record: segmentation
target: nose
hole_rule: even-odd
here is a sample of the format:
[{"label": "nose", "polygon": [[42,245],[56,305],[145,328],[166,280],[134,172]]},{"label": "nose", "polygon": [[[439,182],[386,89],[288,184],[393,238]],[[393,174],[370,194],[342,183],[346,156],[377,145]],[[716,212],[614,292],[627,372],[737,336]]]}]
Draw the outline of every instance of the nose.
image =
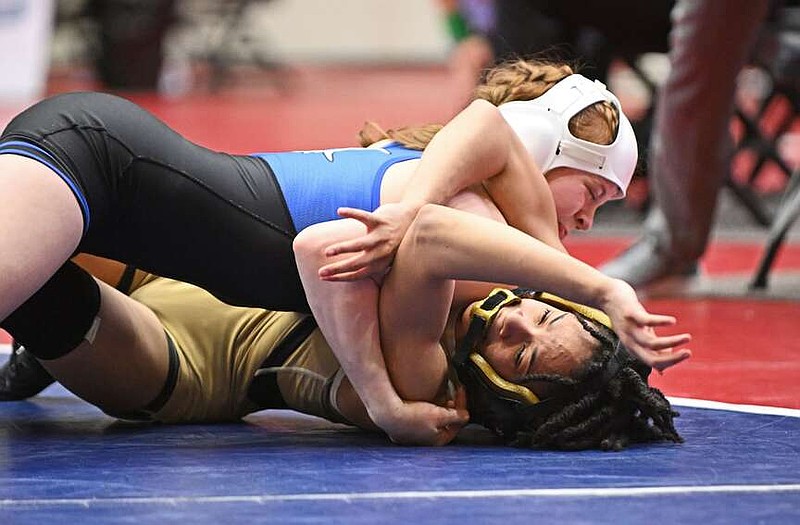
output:
[{"label": "nose", "polygon": [[594,210],[586,211],[588,210],[580,210],[575,216],[575,228],[582,231],[586,231],[592,228],[594,215]]},{"label": "nose", "polygon": [[505,320],[502,332],[501,337],[509,341],[515,341],[528,336],[531,335],[532,329],[531,323],[523,316],[521,312],[517,311],[509,314]]}]

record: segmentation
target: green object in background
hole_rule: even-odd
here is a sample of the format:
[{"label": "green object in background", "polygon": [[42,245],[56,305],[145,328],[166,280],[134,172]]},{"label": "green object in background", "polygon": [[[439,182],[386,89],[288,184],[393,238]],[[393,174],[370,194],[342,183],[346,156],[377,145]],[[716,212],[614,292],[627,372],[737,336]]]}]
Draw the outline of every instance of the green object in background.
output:
[{"label": "green object in background", "polygon": [[472,34],[465,19],[459,11],[456,10],[448,13],[446,20],[448,30],[452,38],[457,42],[462,40]]}]

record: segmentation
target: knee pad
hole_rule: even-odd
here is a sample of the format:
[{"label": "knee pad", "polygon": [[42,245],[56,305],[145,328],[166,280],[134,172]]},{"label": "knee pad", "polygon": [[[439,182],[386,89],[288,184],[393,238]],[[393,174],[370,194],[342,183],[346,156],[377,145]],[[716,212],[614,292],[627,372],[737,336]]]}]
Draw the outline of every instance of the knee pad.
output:
[{"label": "knee pad", "polygon": [[100,307],[100,290],[96,281],[85,271],[69,260],[32,296],[3,321],[0,326],[7,331],[32,354],[38,358],[46,360],[62,357],[74,349],[87,337],[90,341],[97,326],[95,321]]}]

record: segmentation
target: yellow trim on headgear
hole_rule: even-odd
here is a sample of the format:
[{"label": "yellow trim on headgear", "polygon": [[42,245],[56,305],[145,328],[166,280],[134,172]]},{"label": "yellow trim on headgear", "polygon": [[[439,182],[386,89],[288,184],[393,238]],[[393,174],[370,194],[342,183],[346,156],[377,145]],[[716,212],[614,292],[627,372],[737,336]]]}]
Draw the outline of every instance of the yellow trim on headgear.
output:
[{"label": "yellow trim on headgear", "polygon": [[573,312],[578,313],[591,320],[599,323],[613,330],[612,322],[609,316],[600,310],[589,306],[574,302],[546,292],[537,292],[533,298],[547,303]]},{"label": "yellow trim on headgear", "polygon": [[[525,297],[541,301],[566,311],[579,314],[588,319],[603,325],[611,329],[612,325],[610,317],[600,310],[578,303],[574,302],[546,292],[536,292],[529,295],[518,295],[519,291],[515,292],[504,288],[495,288],[484,300],[472,305],[471,314],[474,321],[481,320],[482,328],[474,332],[472,337],[485,337],[486,331],[502,308],[506,306],[518,303]],[[537,405],[542,401],[532,390],[522,385],[504,379],[493,368],[478,352],[474,346],[479,341],[473,338],[464,349],[469,353],[464,357],[474,365],[477,372],[485,379],[484,384],[497,394],[507,399],[529,405]],[[491,309],[485,309],[484,304],[498,294],[504,296]]]},{"label": "yellow trim on headgear", "polygon": [[521,298],[517,296],[510,290],[503,288],[494,288],[487,297],[487,299],[499,293],[506,296],[502,300],[490,310],[483,309],[482,306],[486,300],[474,304],[471,309],[471,315],[474,317],[478,317],[484,320],[486,324],[484,329],[488,328],[491,324],[494,318],[503,307],[521,302]]},{"label": "yellow trim on headgear", "polygon": [[529,389],[519,384],[508,381],[501,377],[482,356],[476,353],[471,353],[469,358],[472,362],[491,383],[491,386],[496,388],[501,395],[511,397],[516,401],[527,403],[531,405],[539,403],[540,399]]}]

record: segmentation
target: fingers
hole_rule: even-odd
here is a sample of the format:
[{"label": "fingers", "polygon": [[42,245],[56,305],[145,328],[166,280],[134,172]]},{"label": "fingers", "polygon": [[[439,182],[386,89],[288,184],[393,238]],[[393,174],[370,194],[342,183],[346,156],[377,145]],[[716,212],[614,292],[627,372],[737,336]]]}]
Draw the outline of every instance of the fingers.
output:
[{"label": "fingers", "polygon": [[659,350],[669,349],[688,344],[691,340],[691,335],[687,333],[679,334],[668,336],[664,336],[658,337],[649,345],[652,350]]},{"label": "fingers", "polygon": [[[433,413],[426,409],[424,419],[419,421],[422,425],[416,428],[412,426],[407,426],[396,432],[388,433],[390,440],[394,443],[403,445],[432,446],[442,446],[453,440],[458,433],[469,421],[469,415],[466,409],[456,408],[447,408],[430,405],[433,409]],[[459,401],[455,400],[454,404],[458,405]]]},{"label": "fingers", "polygon": [[[662,371],[691,357],[691,350],[687,349],[674,350],[673,348],[688,341],[685,333],[677,336],[664,338],[665,342],[660,341],[653,347],[646,347],[637,343],[626,344],[627,348],[634,356],[647,365],[652,367],[659,371]],[[667,343],[682,341],[671,345]]]},{"label": "fingers", "polygon": [[[345,253],[351,253],[368,250],[372,249],[380,243],[381,239],[367,234],[356,239],[340,242],[330,246],[325,249],[325,255],[329,257]],[[383,220],[372,212],[354,208],[342,207],[336,211],[343,218],[348,218],[357,220],[363,223],[367,228],[369,232],[383,223]]]},{"label": "fingers", "polygon": [[381,219],[372,212],[360,209],[347,207],[341,207],[336,210],[338,215],[343,218],[349,218],[357,220],[365,224],[366,226],[370,227],[381,223]]},{"label": "fingers", "polygon": [[444,424],[440,425],[439,428],[441,430],[447,430],[454,429],[459,430],[465,426],[468,422],[468,416],[458,413],[454,410],[452,410],[452,416],[447,417]]},{"label": "fingers", "polygon": [[672,316],[656,314],[652,314],[645,311],[635,316],[634,317],[634,321],[638,324],[644,326],[658,327],[661,326],[671,326],[677,323],[676,318]]},{"label": "fingers", "polygon": [[[447,444],[455,438],[458,433],[469,421],[469,416],[466,410],[458,409],[451,409],[443,419],[442,423],[444,423],[438,430],[435,445],[439,446]],[[454,403],[458,406],[458,400]]]},{"label": "fingers", "polygon": [[654,350],[658,351],[668,349],[687,344],[691,341],[691,335],[687,333],[667,336],[658,336],[654,333],[644,332],[646,333],[638,333],[634,334],[634,341],[647,350]]},{"label": "fingers", "polygon": [[454,400],[447,402],[451,408],[441,422],[445,424],[440,428],[437,444],[442,445],[446,444],[453,440],[461,429],[469,423],[469,414],[466,408],[467,404],[466,391],[464,387],[459,387],[456,391]]},{"label": "fingers", "polygon": [[[676,347],[685,345],[691,341],[691,335],[686,333],[664,336],[658,336],[652,326],[647,325],[643,326],[629,325],[627,330],[620,329],[618,333],[622,341],[631,353],[644,363],[660,372],[691,357],[691,351],[687,349],[675,350]],[[669,316],[652,316],[647,313],[647,318],[656,317],[667,324],[672,324],[675,320]]]},{"label": "fingers", "polygon": [[362,252],[361,254],[345,259],[332,262],[321,267],[318,272],[320,277],[324,278],[357,271],[361,269],[365,268],[365,256]]},{"label": "fingers", "polygon": [[641,312],[631,315],[615,326],[616,331],[625,344],[632,349],[639,347],[644,351],[660,351],[689,343],[692,336],[688,333],[677,334],[666,336],[659,336],[655,331],[654,327],[673,326],[678,322],[674,316],[651,314],[645,311]]},{"label": "fingers", "polygon": [[653,362],[648,365],[661,372],[668,368],[677,364],[689,358],[692,354],[689,349],[681,349],[683,350],[661,354],[653,358]]},{"label": "fingers", "polygon": [[371,276],[370,272],[365,267],[358,270],[350,272],[338,273],[332,273],[328,275],[323,275],[320,271],[320,278],[325,281],[330,282],[350,282],[365,279]]},{"label": "fingers", "polygon": [[448,426],[443,429],[438,433],[437,438],[434,443],[435,446],[442,446],[447,444],[451,442],[455,438],[462,427]]},{"label": "fingers", "polygon": [[360,252],[372,249],[380,243],[380,239],[369,235],[365,235],[356,239],[340,242],[326,248],[324,254],[328,257],[339,255],[345,253],[353,253]]},{"label": "fingers", "polygon": [[[319,269],[318,274],[322,280],[335,282],[340,281],[349,281],[361,279],[368,277],[374,274],[379,274],[379,270],[388,267],[382,258],[368,263],[369,259],[362,254],[343,261],[339,261],[326,265]],[[382,273],[386,273],[384,269]]]}]

